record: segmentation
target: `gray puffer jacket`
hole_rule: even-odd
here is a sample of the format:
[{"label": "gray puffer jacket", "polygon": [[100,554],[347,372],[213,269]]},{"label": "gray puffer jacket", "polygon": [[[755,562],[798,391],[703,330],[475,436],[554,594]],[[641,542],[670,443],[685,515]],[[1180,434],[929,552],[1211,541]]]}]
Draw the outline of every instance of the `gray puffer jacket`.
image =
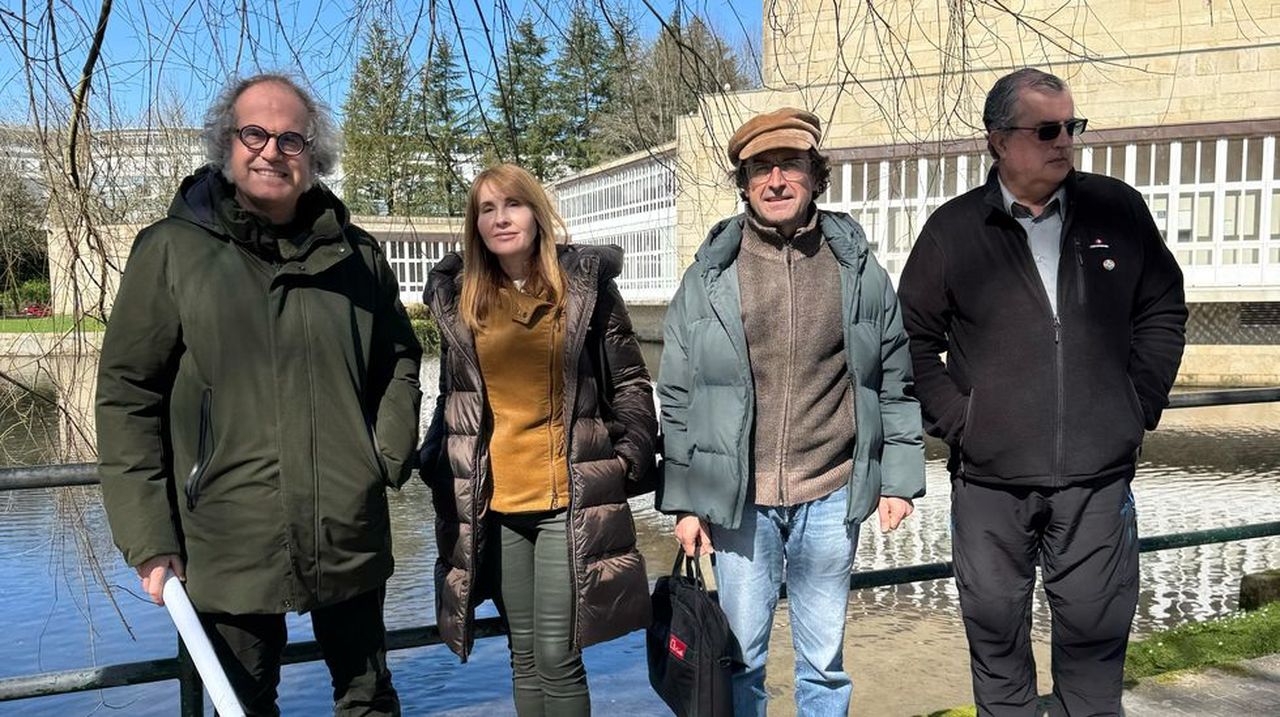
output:
[{"label": "gray puffer jacket", "polygon": [[[756,399],[743,324],[736,261],[742,238],[742,214],[717,224],[697,253],[666,313],[658,392],[661,401],[664,448],[663,474],[657,506],[665,512],[698,514],[710,522],[732,528],[738,527],[750,484],[751,442]],[[853,386],[856,432],[846,520],[859,523],[875,512],[880,496],[915,498],[925,494],[924,461],[920,407],[912,392],[911,363],[897,299],[887,274],[873,258],[860,226],[846,215],[820,210],[818,224],[840,267],[845,353]]]}]

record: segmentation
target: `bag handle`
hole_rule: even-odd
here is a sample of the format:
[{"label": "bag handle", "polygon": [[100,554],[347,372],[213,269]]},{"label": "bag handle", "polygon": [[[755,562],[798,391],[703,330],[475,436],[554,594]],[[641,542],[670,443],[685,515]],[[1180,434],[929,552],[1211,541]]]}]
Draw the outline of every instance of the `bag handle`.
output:
[{"label": "bag handle", "polygon": [[705,583],[698,558],[687,556],[682,547],[677,547],[677,551],[675,561],[671,572],[672,576],[678,577],[681,573],[682,565],[685,577],[695,580],[699,586],[705,590]]}]

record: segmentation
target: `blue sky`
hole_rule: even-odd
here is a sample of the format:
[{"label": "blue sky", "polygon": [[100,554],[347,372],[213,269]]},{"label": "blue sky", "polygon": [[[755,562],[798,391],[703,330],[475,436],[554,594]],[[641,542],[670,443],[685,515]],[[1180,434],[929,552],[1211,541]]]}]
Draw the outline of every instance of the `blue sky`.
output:
[{"label": "blue sky", "polygon": [[[425,57],[426,38],[433,20],[464,41],[474,69],[474,83],[484,90],[488,82],[491,43],[500,54],[506,28],[525,15],[533,18],[552,41],[574,0],[428,0],[423,2],[351,0],[248,0],[248,13],[240,13],[240,0],[116,0],[106,33],[91,105],[99,126],[138,126],[147,123],[148,109],[187,124],[195,124],[220,85],[232,73],[247,74],[262,69],[300,70],[318,96],[339,113],[359,53],[364,29],[376,19],[390,23],[403,34],[414,38],[408,46],[410,60],[417,64]],[[31,110],[23,55],[19,50],[24,28],[37,61],[31,65],[38,81],[60,86],[53,52],[48,52],[50,22],[40,2],[23,18],[18,0],[0,0],[0,121],[19,124],[29,121]],[[54,24],[59,39],[61,72],[74,84],[84,60],[100,5],[99,0],[64,0],[57,4]],[[760,48],[762,1],[694,0],[678,3],[686,10],[706,17],[734,46]],[[678,0],[606,0],[607,5],[637,20],[643,36],[652,37],[660,28],[657,16],[670,16]]]}]

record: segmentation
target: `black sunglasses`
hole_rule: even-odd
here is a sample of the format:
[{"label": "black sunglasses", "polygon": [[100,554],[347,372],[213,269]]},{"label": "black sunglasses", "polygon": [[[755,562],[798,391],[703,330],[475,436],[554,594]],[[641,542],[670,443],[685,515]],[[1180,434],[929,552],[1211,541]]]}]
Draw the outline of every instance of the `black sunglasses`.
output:
[{"label": "black sunglasses", "polygon": [[1059,136],[1064,127],[1070,137],[1077,137],[1085,131],[1088,120],[1081,118],[1073,118],[1062,122],[1042,124],[1034,127],[1024,127],[1010,126],[1002,129],[1009,130],[1019,130],[1034,131],[1039,141],[1052,141]]},{"label": "black sunglasses", "polygon": [[255,153],[263,150],[271,139],[274,138],[279,152],[287,156],[297,156],[307,149],[312,141],[297,132],[289,131],[281,133],[272,133],[257,125],[247,125],[234,130],[244,146]]}]

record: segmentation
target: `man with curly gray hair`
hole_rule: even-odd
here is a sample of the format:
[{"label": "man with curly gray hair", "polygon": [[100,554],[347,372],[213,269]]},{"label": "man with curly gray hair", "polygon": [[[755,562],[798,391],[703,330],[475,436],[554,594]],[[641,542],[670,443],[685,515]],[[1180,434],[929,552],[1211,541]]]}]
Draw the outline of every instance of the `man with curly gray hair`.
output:
[{"label": "man with curly gray hair", "polygon": [[341,147],[337,130],[326,109],[313,98],[289,75],[274,73],[264,73],[230,83],[224,88],[206,114],[201,137],[209,163],[222,171],[229,182],[236,180],[228,170],[234,147],[234,139],[241,128],[237,123],[236,103],[244,92],[254,86],[266,83],[289,89],[302,103],[306,117],[301,134],[306,138],[307,151],[304,158],[310,171],[312,182],[316,176],[329,174],[337,164]]},{"label": "man with curly gray hair", "polygon": [[400,707],[387,665],[383,611],[384,585],[393,568],[386,489],[405,482],[417,439],[419,346],[399,298],[398,282],[373,237],[351,223],[343,203],[314,178],[331,170],[337,158],[337,138],[326,110],[287,75],[265,74],[229,83],[206,115],[204,135],[210,163],[183,181],[166,217],[139,233],[121,281],[103,344],[98,379],[97,414],[102,493],[115,541],[154,602],[162,603],[162,586],[169,573],[182,578],[247,715],[277,715],[276,698],[288,612],[308,612],[332,678],[336,715],[399,715]]}]

